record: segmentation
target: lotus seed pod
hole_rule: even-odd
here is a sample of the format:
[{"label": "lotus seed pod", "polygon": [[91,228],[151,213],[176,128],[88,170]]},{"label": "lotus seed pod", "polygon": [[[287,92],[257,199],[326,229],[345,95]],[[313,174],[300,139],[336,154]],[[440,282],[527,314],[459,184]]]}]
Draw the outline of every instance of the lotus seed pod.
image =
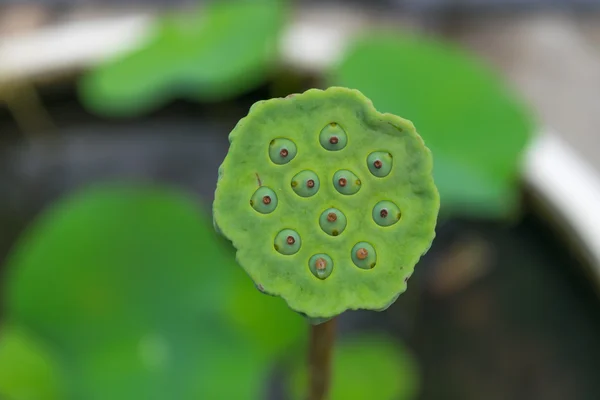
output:
[{"label": "lotus seed pod", "polygon": [[[370,101],[356,90],[334,87],[323,91],[314,89],[292,96],[267,100],[254,105],[230,134],[230,148],[220,168],[213,209],[214,225],[236,248],[238,262],[263,292],[282,297],[292,309],[305,316],[313,323],[323,322],[350,309],[384,310],[406,290],[407,280],[419,259],[432,243],[439,209],[439,197],[432,175],[433,162],[431,154],[411,122],[397,116],[377,112]],[[272,202],[263,202],[266,195]],[[284,147],[289,152],[280,153]],[[285,162],[293,152],[293,158]]]}]

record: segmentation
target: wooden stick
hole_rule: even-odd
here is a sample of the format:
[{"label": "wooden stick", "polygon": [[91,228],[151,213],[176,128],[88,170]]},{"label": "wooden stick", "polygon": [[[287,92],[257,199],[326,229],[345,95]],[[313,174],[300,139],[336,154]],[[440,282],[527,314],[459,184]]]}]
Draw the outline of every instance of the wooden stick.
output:
[{"label": "wooden stick", "polygon": [[336,318],[334,318],[318,325],[311,325],[309,356],[309,369],[310,383],[309,400],[325,400],[328,394],[331,378],[331,365],[333,349],[335,340],[336,324]]}]

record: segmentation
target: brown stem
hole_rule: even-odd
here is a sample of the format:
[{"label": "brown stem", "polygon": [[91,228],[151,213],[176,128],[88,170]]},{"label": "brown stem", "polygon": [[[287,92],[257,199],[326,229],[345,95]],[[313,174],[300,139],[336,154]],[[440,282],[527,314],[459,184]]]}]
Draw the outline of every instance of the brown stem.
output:
[{"label": "brown stem", "polygon": [[335,338],[336,324],[336,318],[334,318],[318,325],[311,325],[309,357],[310,390],[309,395],[309,400],[325,400],[327,397],[331,379],[331,361]]}]

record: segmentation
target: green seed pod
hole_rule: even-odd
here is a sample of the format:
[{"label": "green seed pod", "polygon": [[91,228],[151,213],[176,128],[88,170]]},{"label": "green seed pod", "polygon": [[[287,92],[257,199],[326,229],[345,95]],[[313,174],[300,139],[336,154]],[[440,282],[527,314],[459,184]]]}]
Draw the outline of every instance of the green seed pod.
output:
[{"label": "green seed pod", "polygon": [[400,220],[401,216],[400,210],[397,205],[390,201],[382,201],[377,203],[373,209],[372,215],[374,220],[378,225],[383,226],[389,226],[394,224]]},{"label": "green seed pod", "polygon": [[367,164],[370,171],[374,176],[382,178],[387,176],[391,172],[393,165],[393,158],[391,154],[387,152],[378,151],[370,154],[367,158]]},{"label": "green seed pod", "polygon": [[[257,285],[266,293],[282,297],[292,309],[307,317],[313,324],[325,321],[349,309],[384,310],[406,289],[405,278],[413,273],[415,265],[433,241],[439,208],[439,195],[432,176],[432,156],[411,122],[396,116],[377,112],[370,101],[356,90],[334,87],[324,91],[314,89],[291,97],[270,99],[251,109],[230,134],[230,149],[220,168],[212,214],[221,234],[230,239],[237,252],[237,260]],[[298,147],[292,162],[277,164],[264,151],[275,138],[274,132],[285,132],[285,138]],[[255,194],[259,188],[269,188],[277,199],[277,205],[266,214],[249,209],[247,201],[263,198]],[[369,168],[369,157],[381,160],[381,168]],[[381,216],[385,208],[387,216]]]},{"label": "green seed pod", "polygon": [[360,179],[352,172],[348,170],[339,170],[334,174],[333,179],[333,184],[337,191],[345,195],[352,195],[356,193],[360,190],[362,183]]},{"label": "green seed pod", "polygon": [[302,197],[310,197],[316,194],[320,187],[320,181],[316,173],[310,170],[306,170],[297,174],[292,178],[291,182],[291,186],[294,191],[298,195]]},{"label": "green seed pod", "polygon": [[319,219],[319,223],[324,232],[332,236],[338,236],[343,232],[346,227],[347,221],[346,217],[339,209],[331,208],[324,211],[321,215]]},{"label": "green seed pod", "polygon": [[295,144],[291,140],[283,138],[279,138],[272,140],[269,146],[269,156],[272,162],[279,165],[287,164],[296,156],[297,152],[297,148]]},{"label": "green seed pod", "polygon": [[348,141],[346,132],[339,124],[335,122],[331,122],[324,127],[321,131],[319,136],[319,140],[322,147],[326,149],[332,151],[336,151],[341,150],[346,147]]}]

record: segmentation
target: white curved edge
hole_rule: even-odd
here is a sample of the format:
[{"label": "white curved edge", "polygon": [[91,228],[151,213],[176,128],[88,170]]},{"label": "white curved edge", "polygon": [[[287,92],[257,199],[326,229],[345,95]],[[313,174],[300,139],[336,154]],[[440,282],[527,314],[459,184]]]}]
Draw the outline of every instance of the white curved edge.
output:
[{"label": "white curved edge", "polygon": [[541,195],[548,204],[570,228],[582,245],[584,249],[592,258],[591,262],[596,278],[600,280],[600,174],[562,138],[556,133],[550,130],[545,130],[533,140],[527,151],[523,170],[525,182]]},{"label": "white curved edge", "polygon": [[[29,79],[55,72],[81,69],[92,66],[105,59],[110,58],[134,48],[149,35],[159,14],[138,12],[123,16],[114,16],[64,23],[59,26],[43,28],[24,36],[0,38],[0,83],[23,79]],[[352,36],[364,26],[360,17],[348,12],[346,17],[337,19],[328,19],[329,23],[323,23],[323,14],[316,18],[310,13],[300,13],[292,21],[282,36],[279,45],[283,61],[305,71],[321,71],[334,63],[341,54]]]},{"label": "white curved edge", "polygon": [[69,22],[59,26],[41,29],[30,34],[17,37],[10,37],[0,40],[0,83],[21,79],[28,79],[49,73],[86,67],[99,60],[111,57],[132,48],[149,33],[154,19],[151,14],[136,14],[121,17],[101,18],[89,20]]},{"label": "white curved edge", "polygon": [[[151,14],[134,14],[129,16],[72,23],[55,28],[49,28],[22,38],[0,41],[0,81],[17,77],[36,75],[63,68],[79,68],[92,65],[98,60],[113,56],[134,46],[148,34],[155,17]],[[555,132],[545,130],[533,140],[526,153],[523,171],[525,182],[539,194],[555,210],[578,237],[585,249],[591,255],[596,274],[600,281],[600,171],[596,171]],[[349,17],[332,24],[337,19],[328,19],[329,24],[322,24],[320,20],[305,15],[294,20],[283,36],[280,45],[284,61],[304,70],[322,71],[335,63],[353,37],[366,27],[358,18]]]}]

